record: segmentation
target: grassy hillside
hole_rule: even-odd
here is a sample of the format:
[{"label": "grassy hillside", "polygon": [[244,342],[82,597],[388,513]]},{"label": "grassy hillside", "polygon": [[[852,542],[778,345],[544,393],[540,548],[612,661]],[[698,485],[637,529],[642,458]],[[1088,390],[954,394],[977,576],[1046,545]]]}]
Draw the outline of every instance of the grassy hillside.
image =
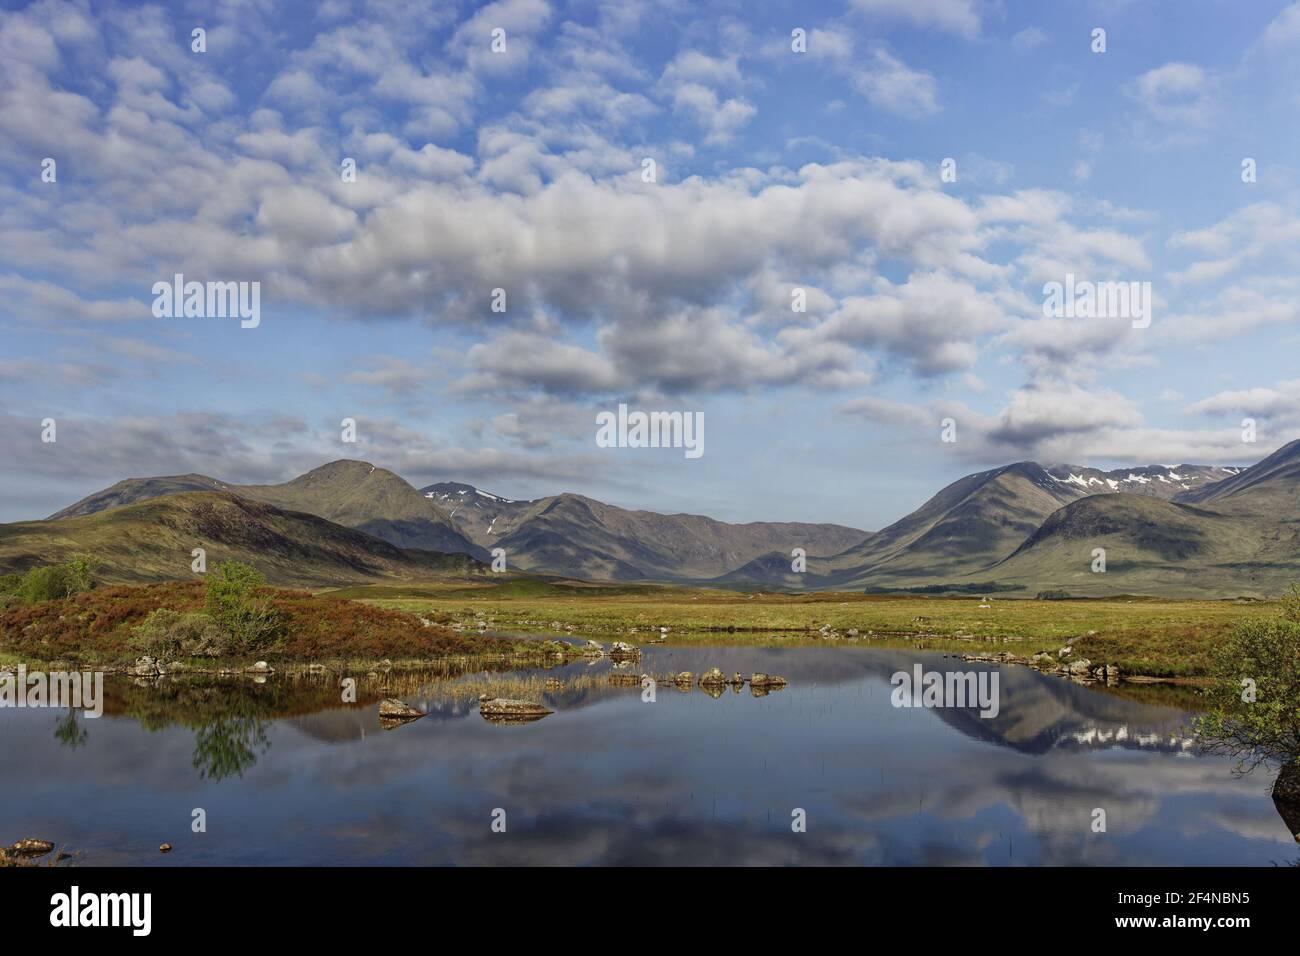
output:
[{"label": "grassy hillside", "polygon": [[[1031,593],[1055,589],[1082,596],[1133,593],[1192,598],[1197,597],[1275,597],[1300,578],[1300,523],[1288,518],[1254,513],[1238,500],[1229,508],[1180,504],[1134,495],[1101,495],[1079,500],[1053,514],[1009,559],[977,576],[1002,583],[1020,583]],[[1093,551],[1099,547],[1106,551],[1106,572],[1092,571]]]},{"label": "grassy hillside", "polygon": [[127,506],[71,518],[0,525],[0,573],[22,571],[39,564],[60,563],[76,553],[90,553],[101,561],[100,575],[105,581],[126,583],[191,578],[192,549],[205,548],[209,567],[228,559],[258,568],[272,583],[305,586],[326,586],[382,580],[414,580],[452,576],[469,580],[486,570],[467,556],[401,549],[356,530],[307,514],[288,511],[225,492],[188,492],[151,499]]}]

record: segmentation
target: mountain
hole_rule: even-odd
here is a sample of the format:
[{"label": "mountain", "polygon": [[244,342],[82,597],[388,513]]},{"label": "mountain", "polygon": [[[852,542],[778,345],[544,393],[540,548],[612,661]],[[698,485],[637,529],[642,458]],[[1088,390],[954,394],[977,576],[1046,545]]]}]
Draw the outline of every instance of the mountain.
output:
[{"label": "mountain", "polygon": [[512,500],[483,491],[467,484],[456,482],[439,482],[420,489],[420,494],[443,509],[462,534],[481,547],[491,547],[501,537],[513,529],[519,518],[535,505],[536,501]]},{"label": "mountain", "polygon": [[1244,504],[1264,507],[1273,504],[1289,507],[1293,511],[1296,504],[1296,494],[1300,489],[1300,439],[1282,447],[1256,464],[1212,484],[1181,494],[1177,500],[1192,503],[1204,502]]},{"label": "mountain", "polygon": [[770,548],[802,547],[810,554],[832,554],[869,537],[866,531],[833,524],[762,522],[731,524],[703,516],[627,510],[570,492],[535,500],[510,500],[461,483],[443,482],[420,490],[447,510],[462,532],[484,548],[504,547],[510,567],[569,576],[618,580],[652,579],[681,581],[715,577],[741,566]]},{"label": "mountain", "polygon": [[204,547],[209,570],[222,560],[236,560],[259,568],[274,584],[312,586],[467,577],[487,574],[484,566],[465,556],[398,548],[363,532],[331,522],[315,515],[289,511],[230,492],[193,491],[166,495],[72,517],[0,525],[0,573],[19,572],[35,565],[61,561],[78,552],[93,553],[102,563],[100,574],[106,581],[127,583],[191,577],[191,549]]},{"label": "mountain", "polygon": [[[979,576],[1003,584],[1019,583],[1032,593],[1057,589],[1079,597],[1126,593],[1203,598],[1275,595],[1300,579],[1300,524],[1294,517],[1277,520],[1261,515],[1215,509],[1135,495],[1116,494],[1086,497],[1054,513],[1012,556]],[[1094,551],[1105,549],[1105,573],[1092,571]]]},{"label": "mountain", "polygon": [[[1217,481],[1179,494],[1172,502],[1124,494],[1085,497],[1057,511],[1006,560],[980,576],[1001,583],[1021,583],[1028,591],[1060,590],[1079,595],[1134,593],[1187,597],[1273,596],[1300,580],[1300,440],[1286,445],[1256,464]],[[1106,549],[1106,573],[1092,572],[1094,548]]]},{"label": "mountain", "polygon": [[1117,492],[1149,495],[1168,500],[1185,495],[1197,493],[1208,486],[1236,475],[1244,469],[1238,468],[1183,464],[1174,466],[1154,465],[1105,471],[1072,465],[1055,465],[1045,469],[1054,480],[1072,485],[1087,494],[1101,494]]},{"label": "mountain", "polygon": [[[206,498],[270,505],[276,515],[318,516],[331,536],[346,528],[373,536],[351,539],[342,557],[319,556],[304,577],[324,581],[336,566],[345,581],[377,576],[413,576],[424,566],[402,549],[460,552],[487,559],[489,549],[504,548],[510,569],[595,580],[695,582],[746,588],[972,591],[1008,589],[1021,597],[1054,590],[1082,596],[1127,593],[1201,596],[1273,595],[1300,578],[1300,447],[1297,440],[1247,468],[1154,465],[1105,471],[1077,466],[1020,462],[963,477],[944,488],[911,513],[875,534],[839,525],[762,522],[731,524],[703,516],[626,510],[570,492],[534,500],[511,500],[462,483],[443,482],[417,490],[393,473],[359,461],[336,461],[280,485],[229,485],[201,475],[130,479],[84,499],[45,521],[0,526],[0,561],[14,568],[76,550],[94,550],[79,539],[84,535],[112,550],[113,543],[94,534],[98,526],[69,523],[124,512],[137,516],[124,527],[144,541],[143,504],[176,499],[193,504]],[[193,523],[162,510],[155,515],[166,538],[175,522],[193,537]],[[305,528],[285,533],[283,549],[308,548]],[[1107,550],[1106,574],[1091,572],[1094,548]],[[791,572],[792,549],[807,552],[807,572]],[[390,548],[365,559],[366,541]],[[127,552],[153,548],[126,540]],[[239,542],[212,538],[230,548]],[[141,576],[159,571],[149,564]]]},{"label": "mountain", "polygon": [[803,547],[809,554],[833,553],[869,536],[867,532],[839,525],[771,522],[732,524],[697,515],[630,511],[575,494],[566,493],[529,503],[530,507],[513,518],[513,529],[495,539],[494,546],[505,548],[510,566],[565,575],[619,579],[695,580],[719,576],[774,548],[787,552],[794,547]]},{"label": "mountain", "polygon": [[207,476],[196,474],[187,475],[121,480],[107,489],[95,493],[51,515],[47,521],[86,515],[165,495],[191,491],[230,491],[233,487]]},{"label": "mountain", "polygon": [[467,554],[485,560],[489,555],[461,532],[443,509],[394,473],[363,461],[339,460],[322,466],[283,484],[238,486],[233,491],[280,507],[318,515],[336,523],[363,531],[399,547]]},{"label": "mountain", "polygon": [[944,488],[915,511],[852,548],[828,558],[808,561],[807,575],[791,575],[789,556],[771,553],[723,578],[717,583],[852,589],[878,589],[918,586],[959,580],[1008,556],[1057,508],[1088,493],[1076,483],[1058,480],[1035,462],[1021,462],[964,477]]},{"label": "mountain", "polygon": [[51,516],[51,520],[89,514],[178,492],[195,491],[221,491],[272,504],[281,509],[306,513],[370,534],[397,547],[466,554],[485,560],[488,553],[463,535],[442,508],[392,472],[361,461],[339,460],[322,466],[286,483],[270,485],[231,485],[203,475],[191,475],[124,480],[103,491],[91,495]]}]

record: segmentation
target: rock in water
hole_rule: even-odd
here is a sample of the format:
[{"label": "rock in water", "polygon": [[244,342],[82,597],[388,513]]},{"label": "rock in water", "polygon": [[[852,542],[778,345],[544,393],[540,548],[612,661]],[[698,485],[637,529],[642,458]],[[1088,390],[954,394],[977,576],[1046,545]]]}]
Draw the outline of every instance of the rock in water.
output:
[{"label": "rock in water", "polygon": [[30,838],[17,841],[8,850],[8,854],[24,858],[33,858],[46,855],[54,849],[54,844],[48,841]]},{"label": "rock in water", "polygon": [[640,656],[640,649],[624,642],[616,641],[611,644],[608,653],[612,661],[626,661],[637,660]]},{"label": "rock in water", "polygon": [[400,699],[394,698],[386,698],[379,703],[379,717],[383,720],[403,722],[418,719],[425,716],[424,712],[410,706]]},{"label": "rock in water", "polygon": [[713,667],[700,676],[699,683],[703,686],[724,686],[727,682],[726,676],[719,668]]},{"label": "rock in water", "polygon": [[538,720],[554,712],[539,703],[519,699],[497,698],[482,694],[479,699],[480,715],[490,722],[529,722]]},{"label": "rock in water", "polygon": [[128,671],[129,675],[140,677],[150,677],[157,676],[160,672],[157,661],[152,657],[142,655]]},{"label": "rock in water", "polygon": [[1300,802],[1300,760],[1293,760],[1282,768],[1272,787],[1272,795],[1275,800],[1283,800],[1291,802]]}]

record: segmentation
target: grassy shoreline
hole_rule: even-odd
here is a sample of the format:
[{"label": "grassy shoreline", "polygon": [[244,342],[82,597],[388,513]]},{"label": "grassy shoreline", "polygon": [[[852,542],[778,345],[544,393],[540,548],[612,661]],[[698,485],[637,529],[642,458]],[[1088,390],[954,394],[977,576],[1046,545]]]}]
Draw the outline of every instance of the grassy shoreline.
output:
[{"label": "grassy shoreline", "polygon": [[1119,667],[1124,674],[1176,679],[1201,678],[1209,674],[1212,650],[1243,620],[1275,614],[1276,604],[1256,601],[1178,601],[1143,598],[1060,600],[999,599],[953,598],[825,592],[803,595],[765,594],[651,586],[598,588],[533,582],[510,582],[497,588],[352,588],[335,595],[415,615],[458,630],[527,631],[597,637],[619,637],[634,644],[661,637],[673,643],[843,644],[918,648],[959,653],[1007,652],[1020,658],[1071,646],[1075,657]]}]

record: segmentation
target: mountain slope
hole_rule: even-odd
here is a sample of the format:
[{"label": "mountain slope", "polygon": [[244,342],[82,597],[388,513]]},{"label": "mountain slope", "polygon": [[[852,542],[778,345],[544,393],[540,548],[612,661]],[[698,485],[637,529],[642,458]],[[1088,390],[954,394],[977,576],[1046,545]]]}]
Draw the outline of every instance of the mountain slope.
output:
[{"label": "mountain slope", "polygon": [[1258,508],[1288,507],[1293,514],[1300,497],[1300,439],[1283,446],[1259,462],[1223,480],[1180,496],[1177,500],[1189,503],[1212,503],[1217,506],[1232,504]]},{"label": "mountain slope", "polygon": [[521,517],[529,512],[537,502],[532,500],[511,500],[481,490],[471,485],[457,482],[439,482],[421,489],[419,494],[440,506],[460,531],[473,542],[485,548],[493,546],[499,538],[513,530]]},{"label": "mountain slope", "polygon": [[0,573],[22,571],[34,565],[61,561],[78,552],[93,553],[102,563],[99,576],[108,581],[130,583],[191,577],[191,549],[204,547],[209,569],[222,560],[236,560],[259,568],[274,584],[312,586],[431,579],[485,574],[483,566],[464,556],[401,549],[364,533],[309,514],[288,511],[232,493],[204,491],[166,495],[94,513],[55,520],[22,522],[0,525]]},{"label": "mountain slope", "polygon": [[394,473],[362,461],[340,460],[322,466],[283,484],[235,486],[233,491],[280,507],[318,515],[336,523],[363,531],[399,547],[467,554],[486,560],[487,553],[467,538],[455,525],[444,510]]},{"label": "mountain slope", "polygon": [[483,560],[488,554],[464,535],[436,502],[428,500],[397,475],[362,461],[340,460],[326,464],[286,483],[271,485],[231,485],[200,474],[124,480],[107,489],[91,495],[51,516],[51,520],[96,513],[107,509],[184,491],[221,491],[269,503],[279,508],[315,515],[336,523],[365,532],[398,547],[467,554]]},{"label": "mountain slope", "polygon": [[[1081,597],[1124,593],[1157,594],[1176,597],[1226,597],[1242,595],[1275,595],[1300,578],[1300,523],[1294,516],[1275,519],[1134,495],[1117,494],[1086,497],[1055,512],[1014,554],[979,577],[1002,584],[1019,583],[1029,591],[1062,590]],[[1103,574],[1091,570],[1096,548],[1105,549],[1106,569]]]},{"label": "mountain slope", "polygon": [[703,516],[684,514],[667,515],[646,511],[629,511],[578,495],[567,493],[527,503],[529,507],[514,517],[513,530],[495,539],[494,546],[505,548],[510,567],[581,577],[603,577],[619,580],[650,579],[678,581],[717,577],[768,551],[802,547],[810,553],[830,553],[869,536],[867,532],[838,525],[771,522],[731,524]]},{"label": "mountain slope", "polygon": [[93,494],[49,516],[49,521],[85,515],[138,502],[165,495],[191,491],[231,491],[232,487],[211,477],[197,474],[125,479],[108,488]]},{"label": "mountain slope", "polygon": [[789,557],[768,555],[722,579],[717,583],[867,589],[917,586],[954,581],[1005,558],[1057,508],[1087,493],[1075,484],[1057,481],[1035,462],[1021,462],[964,477],[941,490],[918,509],[850,549],[826,559],[809,560],[806,576],[790,576]]},{"label": "mountain slope", "polygon": [[1243,470],[1239,468],[1184,464],[1175,466],[1153,465],[1107,471],[1067,464],[1047,467],[1046,471],[1055,480],[1073,485],[1085,494],[1102,494],[1119,492],[1148,495],[1171,500],[1183,495],[1194,494],[1214,483],[1230,478]]}]

